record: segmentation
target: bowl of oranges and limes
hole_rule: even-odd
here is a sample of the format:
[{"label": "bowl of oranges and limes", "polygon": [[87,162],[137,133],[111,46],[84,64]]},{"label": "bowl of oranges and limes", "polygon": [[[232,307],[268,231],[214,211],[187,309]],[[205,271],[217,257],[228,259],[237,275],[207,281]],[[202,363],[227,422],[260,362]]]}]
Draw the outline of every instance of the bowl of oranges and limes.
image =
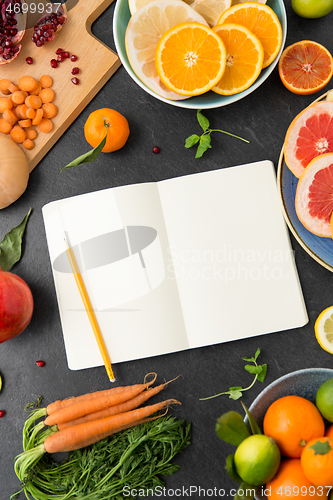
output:
[{"label": "bowl of oranges and limes", "polygon": [[278,379],[261,392],[250,407],[250,412],[258,424],[264,435],[274,439],[281,452],[281,460],[278,470],[275,475],[268,483],[257,490],[256,498],[261,500],[267,497],[273,500],[289,497],[315,498],[326,497],[329,490],[333,485],[333,370],[324,368],[311,368],[293,372]]},{"label": "bowl of oranges and limes", "polygon": [[259,0],[252,2],[241,2],[233,0],[117,0],[113,21],[113,30],[116,49],[122,63],[128,73],[137,84],[148,93],[160,100],[179,107],[200,109],[220,107],[234,102],[244,97],[256,89],[266,80],[277,64],[285,43],[287,27],[286,14],[283,0]]}]

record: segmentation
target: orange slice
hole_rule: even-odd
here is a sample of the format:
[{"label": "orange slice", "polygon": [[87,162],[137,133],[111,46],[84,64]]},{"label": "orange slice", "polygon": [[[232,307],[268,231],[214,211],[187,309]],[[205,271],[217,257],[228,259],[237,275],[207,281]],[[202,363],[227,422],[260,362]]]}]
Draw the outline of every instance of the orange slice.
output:
[{"label": "orange slice", "polygon": [[232,23],[243,25],[255,34],[259,39],[262,44],[264,51],[264,57],[263,68],[269,66],[277,56],[281,47],[282,41],[282,28],[278,18],[274,11],[269,6],[253,2],[246,2],[244,3],[236,4],[222,14],[217,24]]},{"label": "orange slice", "polygon": [[264,56],[263,48],[258,38],[249,30],[243,26],[235,24],[224,24],[213,27],[213,31],[223,40],[227,53],[227,57],[226,68],[223,76],[217,85],[211,89],[215,92],[224,95],[232,95],[241,92],[251,86],[260,74],[262,67]]},{"label": "orange slice", "polygon": [[279,61],[279,73],[283,84],[291,91],[297,94],[312,94],[322,89],[331,79],[333,72],[333,63],[332,56],[326,48],[317,42],[305,40],[291,45],[284,50]]},{"label": "orange slice", "polygon": [[219,82],[225,69],[226,61],[226,49],[220,37],[214,33],[212,29],[198,23],[183,23],[172,28],[165,33],[161,38],[157,46],[155,59],[157,72],[161,80],[167,88],[179,94],[187,96],[193,96],[202,94],[206,92]]},{"label": "orange slice", "polygon": [[209,26],[203,17],[182,0],[155,0],[144,5],[131,17],[126,30],[125,39],[126,49],[128,58],[133,70],[141,81],[150,89],[159,95],[169,99],[177,100],[187,98],[171,91],[163,85],[158,76],[155,64],[155,54],[157,45],[159,40],[164,33],[172,27],[185,22],[197,22]]}]

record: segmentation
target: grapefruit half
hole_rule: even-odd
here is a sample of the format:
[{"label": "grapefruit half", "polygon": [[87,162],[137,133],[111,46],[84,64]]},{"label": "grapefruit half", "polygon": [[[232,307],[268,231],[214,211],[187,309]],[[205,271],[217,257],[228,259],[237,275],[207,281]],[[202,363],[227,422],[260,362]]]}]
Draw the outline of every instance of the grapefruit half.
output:
[{"label": "grapefruit half", "polygon": [[297,115],[288,128],[284,145],[284,151],[285,161],[288,167],[298,179],[311,160],[320,155],[333,152],[333,102],[325,101],[321,101],[311,105]]},{"label": "grapefruit half", "polygon": [[331,237],[331,219],[333,211],[333,153],[328,153],[314,158],[305,169],[298,182],[296,191],[295,206],[297,215],[302,224],[311,232],[316,235],[322,237]]}]

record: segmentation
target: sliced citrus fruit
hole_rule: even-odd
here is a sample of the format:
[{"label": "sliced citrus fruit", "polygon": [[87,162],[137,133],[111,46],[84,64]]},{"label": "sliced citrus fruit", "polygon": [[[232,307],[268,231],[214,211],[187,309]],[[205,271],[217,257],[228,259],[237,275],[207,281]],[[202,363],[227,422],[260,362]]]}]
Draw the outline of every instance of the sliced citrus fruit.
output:
[{"label": "sliced citrus fruit", "polygon": [[294,175],[299,178],[310,161],[319,155],[333,152],[333,102],[327,101],[323,101],[312,104],[296,116],[290,125],[287,131],[284,146],[284,150],[285,162]]},{"label": "sliced citrus fruit", "polygon": [[316,338],[321,347],[328,352],[333,353],[333,306],[330,306],[321,312],[316,321],[314,326]]},{"label": "sliced citrus fruit", "polygon": [[264,57],[263,68],[269,66],[278,54],[282,43],[282,28],[278,18],[274,11],[269,6],[253,2],[245,2],[233,6],[222,14],[217,24],[232,23],[243,25],[255,34],[259,39],[262,44],[264,51]]},{"label": "sliced citrus fruit", "polygon": [[299,180],[297,186],[295,200],[295,208],[299,219],[306,228],[312,233],[322,237],[331,237],[331,227],[330,223],[333,210],[333,153],[328,153],[317,157],[311,161],[304,171]]},{"label": "sliced citrus fruit", "polygon": [[168,30],[161,38],[157,46],[156,53],[156,64],[157,72],[162,82],[171,90],[177,93],[187,96],[199,95],[209,90],[218,83],[222,76],[225,69],[226,61],[226,49],[220,37],[210,28],[198,23],[183,23]]},{"label": "sliced citrus fruit", "polygon": [[[232,5],[234,5],[242,3],[248,3],[248,0],[232,0]],[[266,4],[267,0],[252,0],[252,2],[256,3],[265,4]]]},{"label": "sliced citrus fruit", "polygon": [[258,38],[249,30],[243,26],[235,24],[224,24],[213,27],[213,31],[223,40],[227,53],[227,59],[225,71],[223,76],[216,86],[211,89],[215,92],[224,95],[232,95],[241,92],[251,86],[260,74],[262,67],[264,56],[263,48]]},{"label": "sliced citrus fruit", "polygon": [[149,3],[153,1],[154,0],[128,0],[128,3],[131,15],[135,15],[133,14],[142,7]]},{"label": "sliced citrus fruit", "polygon": [[303,40],[287,47],[283,52],[279,61],[279,73],[283,84],[291,91],[297,94],[301,94],[305,95],[314,93],[322,89],[331,79],[333,72],[333,60],[331,54],[325,47],[318,43],[313,41]]},{"label": "sliced citrus fruit", "polygon": [[231,0],[195,0],[191,5],[191,7],[204,17],[208,23],[211,27],[216,25],[222,13],[226,11],[231,5]]},{"label": "sliced citrus fruit", "polygon": [[208,25],[204,18],[187,4],[181,0],[155,0],[142,7],[131,17],[126,31],[125,40],[127,55],[133,70],[144,84],[159,95],[169,99],[182,99],[186,98],[167,89],[160,80],[157,73],[155,63],[155,53],[158,42],[162,35],[169,29],[181,23],[188,22],[197,22],[207,26]]}]

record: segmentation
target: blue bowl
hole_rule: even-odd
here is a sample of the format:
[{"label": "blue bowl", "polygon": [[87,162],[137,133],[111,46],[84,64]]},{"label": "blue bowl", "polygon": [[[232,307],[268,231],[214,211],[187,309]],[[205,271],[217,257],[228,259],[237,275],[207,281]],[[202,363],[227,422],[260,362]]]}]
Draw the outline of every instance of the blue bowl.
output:
[{"label": "blue bowl", "polygon": [[[263,423],[264,417],[269,406],[276,400],[284,396],[293,395],[299,396],[307,399],[315,404],[316,394],[320,386],[327,380],[333,377],[333,370],[325,368],[310,368],[293,372],[279,378],[262,391],[253,402],[249,409],[261,429],[263,428]],[[259,493],[255,496],[256,500],[267,500],[266,496],[260,494],[261,492],[259,487]]]},{"label": "blue bowl", "polygon": [[131,16],[128,4],[128,0],[117,0],[114,13],[113,24],[113,31],[116,48],[119,57],[125,69],[135,82],[144,90],[151,95],[160,100],[172,105],[184,108],[201,109],[209,109],[224,106],[240,100],[258,88],[269,76],[277,64],[285,43],[287,30],[287,18],[283,0],[268,0],[266,4],[273,9],[280,21],[282,28],[283,36],[281,48],[277,56],[270,66],[264,68],[256,81],[249,88],[238,94],[230,96],[223,96],[210,91],[202,95],[183,100],[169,100],[157,94],[146,86],[137,76],[133,70],[129,62],[126,51],[125,42],[125,35],[127,26]]}]

